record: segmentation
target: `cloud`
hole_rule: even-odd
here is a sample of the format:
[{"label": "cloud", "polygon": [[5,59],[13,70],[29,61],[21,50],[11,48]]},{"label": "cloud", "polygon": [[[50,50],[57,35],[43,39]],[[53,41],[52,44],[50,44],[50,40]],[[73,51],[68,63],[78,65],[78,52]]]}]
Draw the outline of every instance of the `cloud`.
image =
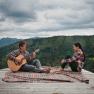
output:
[{"label": "cloud", "polygon": [[[29,3],[28,1],[29,1],[31,0],[27,0],[28,4],[27,2],[26,4],[26,0],[19,0],[21,1],[17,0],[16,1],[12,0],[2,0],[2,2],[0,2],[0,10],[5,18],[9,18],[11,20],[18,22],[31,21],[35,19],[35,14],[31,7],[29,7]],[[32,4],[31,5],[32,7]]]},{"label": "cloud", "polygon": [[[93,13],[94,7],[94,1],[92,0],[67,0],[69,1],[63,0],[0,0],[0,38],[5,37],[13,37],[20,38],[39,37],[45,37],[59,35],[89,35],[87,34],[93,35],[94,27],[94,11]],[[89,32],[91,33],[88,33]],[[14,35],[16,36],[13,36]]]},{"label": "cloud", "polygon": [[[48,31],[40,32],[37,31],[35,32],[36,31],[32,32],[27,31],[29,32],[21,31],[17,30],[13,32],[11,30],[10,33],[5,31],[4,31],[0,34],[0,38],[7,37],[7,36],[11,38],[15,38],[13,37],[20,39],[24,39],[38,37],[49,37],[56,36],[60,36],[64,35],[65,36],[69,36],[74,35],[72,36],[77,35],[82,35],[80,36],[85,35],[87,35],[88,36],[93,34],[94,36],[94,31],[91,29],[83,29],[77,30],[79,29],[72,30],[71,28],[71,30],[57,31],[59,32],[52,31],[46,32]],[[15,32],[15,33],[14,34],[14,32]],[[78,33],[79,32],[81,33]],[[87,33],[88,32],[90,33]]]}]

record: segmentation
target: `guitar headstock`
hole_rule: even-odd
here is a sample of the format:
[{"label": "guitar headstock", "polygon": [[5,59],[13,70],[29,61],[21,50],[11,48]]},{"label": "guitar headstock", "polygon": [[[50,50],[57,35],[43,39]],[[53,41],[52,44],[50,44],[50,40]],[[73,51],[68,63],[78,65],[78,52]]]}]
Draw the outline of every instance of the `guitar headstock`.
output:
[{"label": "guitar headstock", "polygon": [[37,49],[33,52],[37,53],[41,50],[39,49]]}]

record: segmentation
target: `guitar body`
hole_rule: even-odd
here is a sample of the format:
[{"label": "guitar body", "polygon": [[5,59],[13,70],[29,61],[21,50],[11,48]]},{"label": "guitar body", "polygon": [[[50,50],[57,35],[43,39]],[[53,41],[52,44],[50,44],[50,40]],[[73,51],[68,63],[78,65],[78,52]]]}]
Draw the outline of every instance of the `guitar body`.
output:
[{"label": "guitar body", "polygon": [[15,58],[23,60],[19,63],[21,64],[16,64],[13,60],[9,60],[7,61],[9,69],[14,72],[20,71],[18,70],[22,67],[21,66],[27,63],[26,58],[25,60],[23,55],[20,55]]}]

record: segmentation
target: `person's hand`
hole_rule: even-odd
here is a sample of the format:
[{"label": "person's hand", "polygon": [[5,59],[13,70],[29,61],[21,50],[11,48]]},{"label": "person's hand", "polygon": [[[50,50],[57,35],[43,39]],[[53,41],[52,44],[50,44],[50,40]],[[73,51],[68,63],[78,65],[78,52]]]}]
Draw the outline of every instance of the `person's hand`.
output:
[{"label": "person's hand", "polygon": [[21,59],[17,58],[14,60],[19,64],[21,61]]},{"label": "person's hand", "polygon": [[34,51],[31,56],[31,59],[35,59],[36,57],[36,53]]},{"label": "person's hand", "polygon": [[77,64],[81,64],[81,61],[80,60],[76,61],[79,63]]},{"label": "person's hand", "polygon": [[24,59],[25,59],[23,55],[20,54],[20,55],[14,58],[15,63],[17,64],[21,64]]},{"label": "person's hand", "polygon": [[68,59],[69,64],[71,61],[71,59]]}]

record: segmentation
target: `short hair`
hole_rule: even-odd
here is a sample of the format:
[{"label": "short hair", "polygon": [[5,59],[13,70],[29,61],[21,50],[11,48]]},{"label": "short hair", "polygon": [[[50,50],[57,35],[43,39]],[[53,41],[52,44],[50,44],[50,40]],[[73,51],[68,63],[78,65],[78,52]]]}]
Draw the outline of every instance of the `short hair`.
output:
[{"label": "short hair", "polygon": [[27,44],[26,41],[23,40],[19,42],[19,48],[22,47],[23,47],[23,45]]}]

